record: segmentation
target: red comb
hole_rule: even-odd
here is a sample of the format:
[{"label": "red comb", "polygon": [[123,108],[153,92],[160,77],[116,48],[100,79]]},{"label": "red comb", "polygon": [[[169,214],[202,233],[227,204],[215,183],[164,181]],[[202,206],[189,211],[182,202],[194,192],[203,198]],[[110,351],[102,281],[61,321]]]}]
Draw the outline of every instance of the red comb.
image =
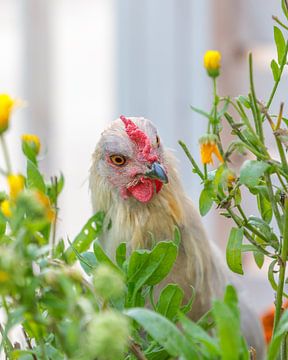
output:
[{"label": "red comb", "polygon": [[126,118],[125,116],[121,115],[120,118],[123,122],[124,123],[126,132],[129,137],[136,145],[138,149],[140,155],[146,160],[150,162],[157,161],[158,159],[156,155],[151,155],[151,145],[150,140],[148,137],[143,131],[139,129],[135,123],[131,120]]}]

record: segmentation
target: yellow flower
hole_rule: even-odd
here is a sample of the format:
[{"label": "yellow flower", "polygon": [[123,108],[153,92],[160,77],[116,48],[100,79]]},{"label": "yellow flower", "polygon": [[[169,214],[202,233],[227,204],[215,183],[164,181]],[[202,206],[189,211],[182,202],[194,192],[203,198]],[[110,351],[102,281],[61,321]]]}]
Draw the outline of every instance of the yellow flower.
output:
[{"label": "yellow flower", "polygon": [[12,214],[10,202],[9,200],[5,200],[1,202],[1,212],[5,215],[3,216],[10,217],[12,216]]},{"label": "yellow flower", "polygon": [[22,175],[16,174],[12,174],[7,177],[7,179],[10,191],[10,196],[13,200],[17,197],[19,193],[23,191],[24,187],[24,178]]},{"label": "yellow flower", "polygon": [[201,160],[203,164],[212,164],[213,166],[213,161],[212,157],[213,153],[218,158],[220,162],[224,162],[217,145],[217,139],[216,135],[208,134],[206,134],[199,139],[200,148]]},{"label": "yellow flower", "polygon": [[7,130],[7,129],[9,125],[9,121],[11,113],[11,112],[15,106],[16,101],[6,94],[0,94],[0,134]]},{"label": "yellow flower", "polygon": [[10,278],[10,276],[6,271],[0,270],[0,283],[3,283],[7,282]]},{"label": "yellow flower", "polygon": [[21,138],[23,143],[26,143],[35,151],[36,155],[39,153],[41,146],[40,140],[38,136],[37,135],[29,134],[23,134]]},{"label": "yellow flower", "polygon": [[221,64],[221,56],[220,52],[214,50],[210,50],[206,52],[204,56],[204,67],[205,67],[207,71],[209,76],[213,77],[217,77],[219,75],[219,71]]}]

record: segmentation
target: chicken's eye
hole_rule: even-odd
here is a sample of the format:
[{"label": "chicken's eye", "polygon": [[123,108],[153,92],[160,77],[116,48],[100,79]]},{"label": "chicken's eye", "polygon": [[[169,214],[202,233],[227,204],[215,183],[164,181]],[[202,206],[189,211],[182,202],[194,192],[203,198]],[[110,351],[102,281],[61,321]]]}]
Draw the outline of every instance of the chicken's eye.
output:
[{"label": "chicken's eye", "polygon": [[114,164],[118,166],[123,166],[126,162],[126,158],[122,155],[112,155],[111,154],[110,159],[112,162]]},{"label": "chicken's eye", "polygon": [[156,135],[156,142],[158,148],[160,145],[160,139],[158,135]]}]

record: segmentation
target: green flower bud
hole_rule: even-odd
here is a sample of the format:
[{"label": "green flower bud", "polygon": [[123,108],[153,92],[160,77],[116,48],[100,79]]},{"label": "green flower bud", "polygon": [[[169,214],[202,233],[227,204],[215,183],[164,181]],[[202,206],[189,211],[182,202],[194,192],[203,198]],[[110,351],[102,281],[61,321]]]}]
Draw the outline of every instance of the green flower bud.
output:
[{"label": "green flower bud", "polygon": [[121,298],[120,297],[124,294],[125,290],[125,286],[123,278],[119,272],[107,265],[101,264],[96,269],[93,274],[93,282],[96,293],[105,300]]},{"label": "green flower bud", "polygon": [[130,328],[128,318],[121,314],[112,310],[108,310],[98,314],[93,317],[88,326],[87,333],[87,342],[85,351],[87,355],[86,359],[111,360],[122,359],[128,347]]}]

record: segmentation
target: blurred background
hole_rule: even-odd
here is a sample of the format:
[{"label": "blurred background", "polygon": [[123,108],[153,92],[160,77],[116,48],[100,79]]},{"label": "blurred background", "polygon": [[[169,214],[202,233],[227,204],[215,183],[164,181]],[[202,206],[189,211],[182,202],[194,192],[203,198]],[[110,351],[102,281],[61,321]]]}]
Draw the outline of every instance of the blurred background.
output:
[{"label": "blurred background", "polygon": [[[273,82],[269,64],[276,53],[273,43],[273,26],[272,15],[280,15],[280,1],[256,0],[156,0],[85,0],[0,0],[0,92],[26,100],[28,105],[25,109],[15,111],[8,137],[14,165],[14,171],[23,171],[23,158],[21,154],[20,137],[22,133],[37,133],[41,138],[43,159],[40,166],[49,176],[63,172],[66,180],[65,188],[60,200],[59,231],[61,236],[73,238],[91,215],[88,180],[91,155],[102,131],[108,123],[122,114],[147,117],[157,125],[163,143],[174,149],[179,160],[179,170],[187,191],[197,206],[201,186],[196,175],[192,174],[189,162],[177,144],[178,139],[184,140],[199,161],[198,138],[206,128],[206,120],[190,110],[189,104],[207,109],[211,102],[211,82],[203,68],[203,55],[208,48],[221,51],[223,60],[219,88],[219,94],[235,96],[247,93],[248,87],[247,53],[252,50],[254,55],[255,77],[258,97],[266,101],[270,93]],[[273,294],[266,278],[266,271],[259,271],[249,258],[245,258],[246,282],[251,302],[260,312],[273,302]],[[226,219],[221,219],[216,209],[203,219],[210,237],[221,245],[224,250],[231,225]],[[286,101],[285,79],[272,108],[277,113],[280,101]],[[258,210],[247,201],[248,216]],[[236,169],[244,159],[240,159],[233,164]],[[226,131],[227,140],[230,134]]]}]

